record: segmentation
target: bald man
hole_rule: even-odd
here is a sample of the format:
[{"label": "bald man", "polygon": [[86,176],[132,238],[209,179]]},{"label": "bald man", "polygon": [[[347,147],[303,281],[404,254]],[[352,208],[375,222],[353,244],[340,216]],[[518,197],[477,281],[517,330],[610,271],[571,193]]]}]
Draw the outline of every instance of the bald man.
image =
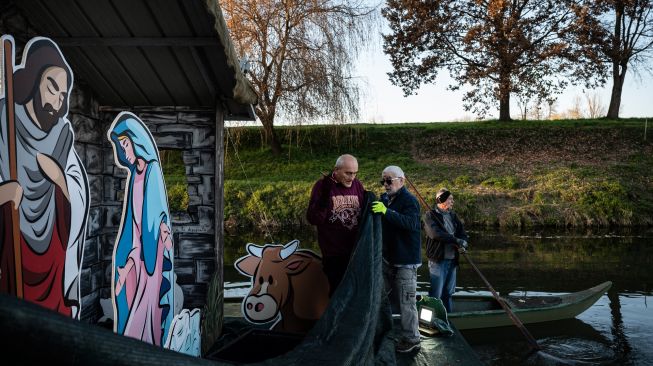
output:
[{"label": "bald man", "polygon": [[318,235],[318,243],[322,252],[323,268],[330,284],[330,296],[334,292],[341,281],[347,268],[349,260],[355,246],[359,227],[364,195],[365,191],[360,181],[356,178],[358,171],[358,162],[354,156],[347,154],[339,156],[332,172],[316,182],[312,190],[307,215],[308,221],[317,227]]}]

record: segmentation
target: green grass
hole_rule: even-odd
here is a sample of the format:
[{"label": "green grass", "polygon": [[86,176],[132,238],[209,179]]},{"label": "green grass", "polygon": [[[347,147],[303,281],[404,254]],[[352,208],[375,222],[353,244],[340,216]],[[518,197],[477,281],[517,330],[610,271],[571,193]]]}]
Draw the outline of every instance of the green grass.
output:
[{"label": "green grass", "polygon": [[159,151],[164,178],[165,180],[169,206],[170,211],[187,211],[189,202],[188,186],[185,169],[185,165],[183,161],[183,152],[180,150],[171,150],[163,149]]},{"label": "green grass", "polygon": [[278,128],[278,136],[282,139],[283,153],[275,158],[262,140],[259,128],[231,128],[225,143],[225,215],[227,227],[282,228],[307,225],[304,216],[311,188],[322,172],[330,170],[339,154],[351,153],[359,160],[359,177],[365,188],[378,194],[382,191],[378,181],[384,166],[399,165],[427,201],[432,202],[436,191],[444,186],[452,190],[456,198],[455,209],[468,225],[519,227],[546,226],[628,226],[653,224],[653,135],[644,140],[644,119],[619,120],[602,120],[479,122],[379,125],[318,126]]}]

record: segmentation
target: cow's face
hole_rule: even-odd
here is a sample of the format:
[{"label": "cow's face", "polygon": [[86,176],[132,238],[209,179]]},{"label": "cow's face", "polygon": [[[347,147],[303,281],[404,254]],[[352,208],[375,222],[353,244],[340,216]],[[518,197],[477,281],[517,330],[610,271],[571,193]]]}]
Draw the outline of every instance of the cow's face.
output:
[{"label": "cow's face", "polygon": [[250,292],[243,302],[242,307],[243,313],[250,322],[257,323],[265,323],[273,320],[278,317],[280,310],[288,299],[291,285],[290,277],[302,272],[312,260],[310,257],[294,253],[299,243],[296,239],[284,246],[278,245],[267,245],[260,247],[250,243],[246,246],[250,255],[239,259],[235,265],[242,274],[252,277],[252,287]]}]

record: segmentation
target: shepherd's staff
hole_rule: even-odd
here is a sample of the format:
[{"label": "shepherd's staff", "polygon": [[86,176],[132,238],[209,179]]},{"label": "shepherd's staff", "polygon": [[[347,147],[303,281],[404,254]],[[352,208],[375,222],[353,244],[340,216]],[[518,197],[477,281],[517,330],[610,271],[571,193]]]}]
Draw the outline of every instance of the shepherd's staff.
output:
[{"label": "shepherd's staff", "polygon": [[[12,38],[6,37],[2,37],[3,44],[4,64],[4,84],[7,124],[7,140],[9,163],[9,171],[10,175],[9,180],[18,181],[16,151],[16,147],[14,101],[13,94],[14,89],[13,80],[13,71],[14,63]],[[20,225],[18,212],[19,206],[12,205],[11,215],[13,242],[14,261],[16,285],[16,296],[23,299],[21,245],[20,240]]]},{"label": "shepherd's staff", "polygon": [[[461,253],[480,277],[489,289],[496,300],[501,306],[508,316],[522,333],[529,343],[533,351],[540,351],[541,349],[534,338],[519,319],[498,294],[486,278],[476,266],[466,252],[465,250]],[[417,189],[409,179],[405,177],[406,180],[414,190],[422,204],[426,209],[430,209],[430,207],[426,202]]]}]

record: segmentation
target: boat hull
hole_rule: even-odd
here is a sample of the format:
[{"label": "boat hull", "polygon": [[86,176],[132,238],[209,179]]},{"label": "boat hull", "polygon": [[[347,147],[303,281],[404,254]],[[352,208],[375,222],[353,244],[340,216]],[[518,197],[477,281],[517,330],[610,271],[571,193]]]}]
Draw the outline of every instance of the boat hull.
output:
[{"label": "boat hull", "polygon": [[[508,305],[518,318],[525,324],[552,321],[573,318],[586,310],[591,306],[611,287],[612,283],[608,281],[589,289],[569,294],[537,298],[556,298],[554,302],[550,301],[539,306],[527,305],[529,298],[510,297],[505,299]],[[474,304],[470,305],[471,301],[478,302],[477,307],[483,307],[482,302],[494,301],[498,309],[486,310],[472,310],[448,313],[448,318],[459,330],[488,328],[515,325],[504,310],[499,307],[491,296],[484,297],[474,296],[454,296],[454,308],[473,308]],[[519,303],[523,301],[524,305]]]}]

